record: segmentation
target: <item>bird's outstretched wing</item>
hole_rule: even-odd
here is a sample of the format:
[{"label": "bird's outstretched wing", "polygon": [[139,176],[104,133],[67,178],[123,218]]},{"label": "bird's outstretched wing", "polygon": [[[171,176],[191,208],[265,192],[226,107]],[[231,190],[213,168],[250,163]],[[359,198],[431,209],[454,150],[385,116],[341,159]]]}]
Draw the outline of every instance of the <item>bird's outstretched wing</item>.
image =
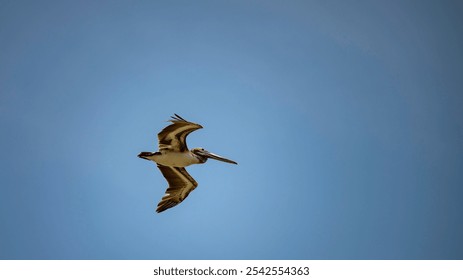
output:
[{"label": "bird's outstretched wing", "polygon": [[162,131],[158,133],[159,150],[169,150],[179,152],[183,152],[189,149],[188,148],[186,142],[186,137],[192,132],[198,129],[202,129],[201,125],[187,121],[178,115],[176,113],[169,121],[173,123],[166,127]]},{"label": "bird's outstretched wing", "polygon": [[170,208],[175,206],[183,201],[189,194],[192,191],[196,188],[198,184],[188,173],[185,168],[179,167],[172,167],[160,165],[158,163],[158,167],[168,183],[168,187],[163,197],[159,203],[157,207],[156,212],[160,213]]}]

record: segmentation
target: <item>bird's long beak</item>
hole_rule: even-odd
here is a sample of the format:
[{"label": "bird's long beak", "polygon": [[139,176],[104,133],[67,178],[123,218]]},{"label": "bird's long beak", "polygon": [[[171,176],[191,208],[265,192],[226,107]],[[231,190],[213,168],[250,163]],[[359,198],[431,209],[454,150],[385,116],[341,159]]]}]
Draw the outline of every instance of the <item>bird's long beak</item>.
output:
[{"label": "bird's long beak", "polygon": [[205,150],[198,152],[199,153],[203,156],[205,156],[205,157],[221,161],[233,164],[237,164],[237,162],[231,160],[218,155],[213,153],[211,153]]}]

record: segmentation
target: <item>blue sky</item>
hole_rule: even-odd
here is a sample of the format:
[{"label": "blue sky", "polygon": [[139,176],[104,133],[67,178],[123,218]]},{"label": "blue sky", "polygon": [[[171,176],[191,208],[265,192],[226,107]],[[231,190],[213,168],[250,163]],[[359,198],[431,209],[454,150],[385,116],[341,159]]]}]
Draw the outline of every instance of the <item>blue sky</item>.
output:
[{"label": "blue sky", "polygon": [[[463,189],[463,4],[453,1],[0,1],[0,165],[0,259],[463,259]],[[154,210],[167,185],[156,166],[135,156],[140,152],[157,150],[156,135],[174,112],[205,127],[188,136],[189,148],[202,147],[239,162],[237,166],[215,161],[187,168],[200,185],[181,205],[157,215]]]}]

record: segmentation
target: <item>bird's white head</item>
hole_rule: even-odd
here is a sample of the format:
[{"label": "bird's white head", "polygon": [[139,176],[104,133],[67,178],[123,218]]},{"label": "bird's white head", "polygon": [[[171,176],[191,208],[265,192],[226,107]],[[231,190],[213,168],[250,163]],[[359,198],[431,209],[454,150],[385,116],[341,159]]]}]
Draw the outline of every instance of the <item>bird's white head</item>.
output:
[{"label": "bird's white head", "polygon": [[205,163],[209,158],[225,162],[233,164],[237,164],[237,162],[231,160],[215,154],[211,153],[203,148],[195,148],[191,150],[192,155],[193,154],[199,159],[200,163]]}]

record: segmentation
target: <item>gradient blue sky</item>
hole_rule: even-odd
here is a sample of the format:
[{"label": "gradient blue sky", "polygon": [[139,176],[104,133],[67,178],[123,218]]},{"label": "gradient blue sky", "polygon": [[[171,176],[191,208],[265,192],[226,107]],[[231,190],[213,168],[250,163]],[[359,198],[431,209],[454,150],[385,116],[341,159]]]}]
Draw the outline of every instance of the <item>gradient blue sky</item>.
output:
[{"label": "gradient blue sky", "polygon": [[[8,1],[0,1],[0,259],[463,259],[463,3],[459,1]],[[189,136],[189,147],[202,147],[237,161],[237,166],[214,161],[188,168],[200,185],[182,204],[159,215],[154,212],[157,202],[164,194],[166,183],[155,165],[135,157],[141,151],[157,150],[156,135],[174,112],[205,127]]]}]

